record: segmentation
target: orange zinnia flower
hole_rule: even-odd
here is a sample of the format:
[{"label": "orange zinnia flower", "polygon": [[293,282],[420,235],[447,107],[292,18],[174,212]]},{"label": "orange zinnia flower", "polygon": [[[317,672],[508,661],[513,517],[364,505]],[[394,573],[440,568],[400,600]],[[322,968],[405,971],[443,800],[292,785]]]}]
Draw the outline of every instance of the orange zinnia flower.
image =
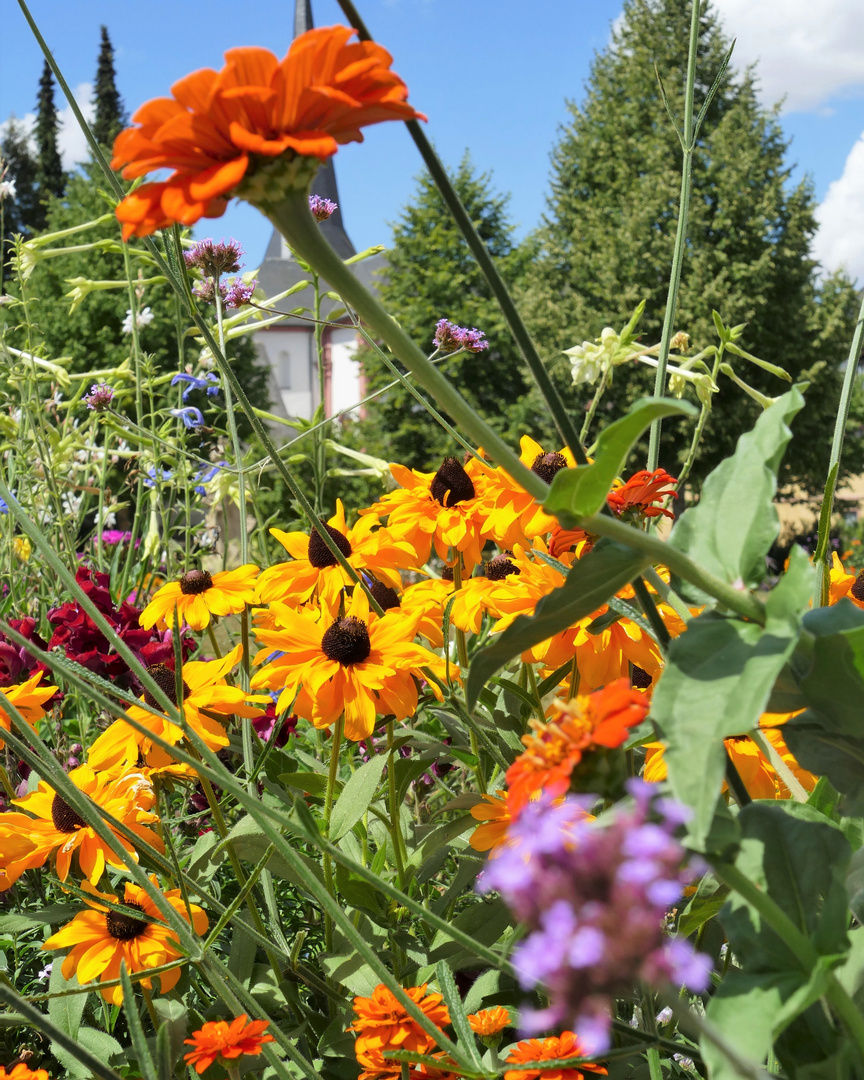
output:
[{"label": "orange zinnia flower", "polygon": [[[353,1008],[357,1018],[347,1029],[356,1033],[355,1052],[359,1055],[371,1051],[389,1049],[403,1049],[425,1054],[434,1046],[434,1040],[411,1018],[395,995],[384,984],[378,984],[370,997],[354,997]],[[404,990],[406,994],[436,1026],[441,1027],[450,1023],[449,1012],[440,994],[426,994],[428,983]]]},{"label": "orange zinnia flower", "polygon": [[202,69],[173,84],[171,98],[158,98],[143,105],[132,117],[137,126],[122,131],[115,140],[112,167],[129,180],[163,168],[175,170],[167,181],[145,184],[125,198],[116,209],[125,241],[132,235],[145,236],[174,223],[191,225],[202,217],[221,217],[231,196],[244,178],[248,181],[277,157],[306,159],[287,179],[305,185],[312,180],[319,163],[336,153],[339,144],[362,140],[361,127],[387,120],[426,119],[407,104],[407,86],[390,68],[392,56],[375,42],[347,43],[356,31],[344,26],[312,29],[295,39],[283,61],[264,48],[246,47],[228,50],[222,70]]},{"label": "orange zinnia flower", "polygon": [[49,1080],[48,1072],[44,1069],[32,1070],[23,1062],[19,1062],[7,1071],[7,1067],[0,1066],[0,1080]]},{"label": "orange zinnia flower", "polygon": [[[542,1039],[532,1039],[519,1042],[506,1060],[506,1064],[517,1064],[537,1061],[573,1058],[588,1056],[578,1037],[572,1031],[563,1031],[560,1036]],[[599,1065],[580,1062],[579,1067],[567,1067],[544,1070],[534,1069],[526,1070],[512,1069],[504,1073],[504,1080],[533,1080],[542,1076],[544,1080],[582,1080],[585,1072],[606,1075],[607,1069]]]},{"label": "orange zinnia flower", "polygon": [[506,780],[515,808],[521,808],[534,791],[543,790],[555,798],[569,791],[571,774],[582,759],[585,750],[598,747],[615,748],[625,743],[630,729],[641,723],[648,711],[648,701],[644,694],[630,688],[628,679],[620,679],[593,693],[564,703],[556,703],[560,716],[545,725],[534,719],[530,723],[534,733],[521,737],[526,749],[508,769]]},{"label": "orange zinnia flower", "polygon": [[479,1011],[475,1014],[469,1014],[467,1018],[472,1031],[483,1038],[498,1034],[511,1024],[511,1019],[508,1010],[500,1006]]},{"label": "orange zinnia flower", "polygon": [[657,469],[652,472],[641,470],[633,475],[625,484],[609,493],[606,500],[613,512],[620,516],[629,511],[647,517],[656,517],[662,515],[673,518],[673,512],[652,504],[668,496],[676,497],[675,488],[664,490],[665,485],[676,485],[678,481],[663,469]]},{"label": "orange zinnia flower", "polygon": [[229,1023],[223,1020],[207,1022],[188,1039],[184,1040],[184,1044],[194,1046],[193,1050],[184,1055],[184,1059],[199,1075],[208,1068],[219,1057],[221,1063],[246,1055],[257,1055],[261,1053],[263,1044],[274,1041],[273,1035],[263,1033],[269,1025],[269,1021],[260,1020],[247,1022],[247,1014],[242,1014]]}]

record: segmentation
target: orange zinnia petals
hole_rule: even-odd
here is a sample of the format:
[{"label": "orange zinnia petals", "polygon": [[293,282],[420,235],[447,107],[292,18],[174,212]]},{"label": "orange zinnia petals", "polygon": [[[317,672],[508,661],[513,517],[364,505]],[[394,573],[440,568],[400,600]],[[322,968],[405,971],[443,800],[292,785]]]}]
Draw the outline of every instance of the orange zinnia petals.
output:
[{"label": "orange zinnia petals", "polygon": [[[578,1037],[572,1031],[563,1031],[560,1036],[542,1039],[532,1039],[519,1042],[506,1060],[506,1064],[515,1064],[547,1060],[574,1058],[588,1056]],[[544,1070],[533,1069],[529,1070],[510,1069],[504,1075],[504,1080],[533,1080],[542,1076],[543,1080],[582,1080],[585,1072],[606,1075],[608,1070],[600,1065],[580,1062],[578,1067],[567,1067]]]},{"label": "orange zinnia petals", "polygon": [[[434,1045],[433,1040],[407,1012],[395,995],[384,984],[378,984],[370,997],[354,997],[353,1008],[357,1018],[347,1029],[356,1033],[355,1051],[358,1057],[368,1051],[409,1050],[424,1054],[428,1053]],[[449,1012],[440,994],[426,994],[428,984],[424,984],[404,990],[405,994],[419,1007],[432,1023],[440,1028],[450,1023]]]},{"label": "orange zinnia petals", "polygon": [[47,1071],[43,1069],[32,1070],[22,1061],[8,1069],[4,1066],[0,1066],[0,1080],[49,1080],[49,1076]]},{"label": "orange zinnia petals", "polygon": [[652,472],[645,470],[638,471],[622,486],[609,493],[606,500],[613,512],[620,516],[629,511],[649,517],[666,516],[673,519],[674,514],[668,510],[651,504],[665,497],[676,497],[677,493],[674,488],[663,490],[668,485],[677,485],[677,480],[661,468]]},{"label": "orange zinnia petals", "polygon": [[511,1024],[511,1019],[508,1010],[500,1006],[485,1009],[475,1014],[469,1014],[467,1018],[472,1031],[482,1037],[488,1037],[498,1034]]},{"label": "orange zinnia petals", "polygon": [[426,119],[407,103],[407,86],[390,68],[392,56],[373,41],[348,43],[355,32],[346,26],[313,29],[296,38],[282,62],[266,49],[246,46],[225,52],[225,66],[218,72],[204,68],[174,83],[172,97],[155,99],[142,106],[132,118],[136,126],[122,131],[115,140],[112,166],[130,180],[162,168],[175,170],[168,180],[144,185],[121,202],[116,212],[126,241],[133,235],[142,237],[175,222],[189,226],[203,217],[220,216],[240,183],[268,160],[287,154],[323,161],[332,156],[340,144],[362,140],[361,127],[389,120]]},{"label": "orange zinnia petals", "polygon": [[184,1059],[199,1075],[212,1065],[216,1059],[229,1060],[246,1055],[256,1055],[261,1053],[263,1044],[274,1041],[274,1037],[269,1034],[263,1034],[270,1022],[260,1020],[247,1022],[247,1014],[242,1014],[229,1023],[223,1020],[207,1022],[188,1039],[184,1040],[184,1044],[194,1046],[193,1050],[184,1055]]},{"label": "orange zinnia petals", "polygon": [[569,790],[571,774],[581,761],[585,751],[595,747],[616,748],[625,742],[630,729],[642,722],[648,711],[648,702],[644,694],[630,688],[628,679],[619,679],[590,695],[557,705],[560,716],[546,724],[531,720],[533,733],[522,737],[525,750],[508,769],[506,780],[509,789],[510,813],[524,805],[534,792],[542,790],[556,798]]}]

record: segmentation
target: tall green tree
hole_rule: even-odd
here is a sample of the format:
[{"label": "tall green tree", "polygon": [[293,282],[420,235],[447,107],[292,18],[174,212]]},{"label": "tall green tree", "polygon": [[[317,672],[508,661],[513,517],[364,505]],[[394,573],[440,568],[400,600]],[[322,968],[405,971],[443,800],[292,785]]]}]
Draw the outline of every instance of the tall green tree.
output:
[{"label": "tall green tree", "polygon": [[[490,344],[488,351],[460,355],[443,368],[471,404],[498,430],[511,435],[511,409],[528,388],[520,359],[502,317],[469,250],[428,172],[419,175],[415,194],[394,228],[393,244],[387,255],[387,268],[378,287],[384,304],[410,335],[432,352],[436,323],[442,318],[484,331]],[[437,467],[442,456],[460,452],[453,439],[430,418],[401,385],[368,406],[367,420],[357,425],[355,440],[369,453],[418,468]],[[492,253],[505,280],[513,283],[523,274],[529,259],[525,251],[514,245],[506,198],[492,192],[489,175],[477,175],[466,155],[457,171],[453,182],[474,223]],[[394,377],[371,351],[364,350],[363,359],[368,393],[392,381]]]},{"label": "tall green tree", "polygon": [[[32,147],[29,132],[24,124],[12,117],[4,126],[3,136],[0,140],[0,170],[5,169],[5,180],[13,182],[15,189],[15,195],[3,199],[2,209],[3,219],[3,241],[0,259],[4,266],[8,260],[14,235],[18,233],[28,236],[39,220],[43,209],[39,207],[36,183],[37,163]],[[4,281],[9,272],[4,268],[0,276]]]},{"label": "tall green tree", "polygon": [[54,86],[53,75],[46,59],[40,80],[36,108],[35,139],[37,151],[37,173],[36,177],[39,200],[41,207],[41,220],[37,220],[36,229],[43,228],[45,223],[46,203],[49,196],[62,196],[66,182],[66,175],[63,169],[58,143],[59,120],[54,97]]},{"label": "tall green tree", "polygon": [[[628,0],[609,47],[596,57],[582,104],[569,103],[570,117],[552,154],[551,195],[539,234],[540,255],[522,299],[534,332],[574,412],[586,409],[592,388],[572,386],[562,350],[598,335],[604,326],[620,327],[640,300],[648,300],[641,328],[645,343],[659,342],[678,212],[681,150],[658,88],[655,65],[663,81],[673,115],[682,123],[691,4],[680,0]],[[813,188],[809,178],[791,184],[787,148],[775,111],[759,105],[755,70],[736,72],[729,67],[706,117],[694,159],[687,248],[675,328],[689,333],[696,348],[717,342],[710,311],[717,309],[727,325],[748,324],[742,344],[750,353],[786,368],[794,377],[810,378],[807,409],[795,421],[796,452],[787,456],[785,478],[815,488],[823,484],[840,384],[840,367],[851,338],[857,305],[850,282],[837,274],[820,285],[809,247],[816,228]],[[754,421],[759,407],[723,376],[694,476],[696,481],[731,451],[737,435]],[[701,17],[696,94],[698,109],[721,65],[730,44],[709,4]],[[653,392],[654,372],[639,363],[617,368],[602,415],[615,415],[633,399]],[[673,472],[685,455],[692,430],[686,423],[665,423],[660,463]],[[743,360],[733,360],[739,375],[764,393],[777,395],[784,384]],[[549,428],[536,397],[525,405],[525,422]]]},{"label": "tall green tree", "polygon": [[101,42],[95,84],[95,93],[93,101],[95,112],[93,131],[95,137],[101,145],[112,146],[115,137],[128,121],[121,97],[116,85],[116,74],[114,62],[114,51],[107,28],[104,24],[101,28]]}]

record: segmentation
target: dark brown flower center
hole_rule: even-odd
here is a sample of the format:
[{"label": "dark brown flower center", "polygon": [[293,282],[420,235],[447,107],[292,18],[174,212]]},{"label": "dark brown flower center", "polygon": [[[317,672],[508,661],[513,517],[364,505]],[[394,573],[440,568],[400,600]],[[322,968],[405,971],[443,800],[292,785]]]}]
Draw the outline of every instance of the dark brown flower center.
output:
[{"label": "dark brown flower center", "polygon": [[[106,916],[107,929],[110,935],[116,939],[124,941],[134,939],[146,930],[149,923],[145,920],[136,919],[130,915],[114,911],[109,911]],[[123,903],[125,907],[143,911],[142,905],[124,899]]]},{"label": "dark brown flower center", "polygon": [[485,565],[484,569],[485,575],[488,579],[497,581],[502,580],[508,576],[520,574],[520,569],[516,566],[514,562],[505,555],[501,554],[488,561]]},{"label": "dark brown flower center", "polygon": [[454,457],[446,457],[432,481],[430,489],[432,497],[443,506],[451,507],[457,504],[474,498],[476,493],[473,483],[462,465]]},{"label": "dark brown flower center", "polygon": [[213,586],[212,578],[209,572],[200,569],[190,571],[183,575],[179,582],[182,595],[197,595],[209,589]]},{"label": "dark brown flower center", "polygon": [[442,571],[442,580],[450,582],[454,581],[454,568],[451,566],[445,566]]},{"label": "dark brown flower center", "polygon": [[637,665],[633,665],[631,673],[631,686],[635,688],[646,689],[652,685],[653,677],[643,669]]},{"label": "dark brown flower center", "polygon": [[542,478],[547,484],[551,484],[554,477],[560,470],[567,467],[567,462],[565,458],[562,454],[555,452],[541,453],[535,459],[530,470]]},{"label": "dark brown flower center", "polygon": [[864,571],[861,571],[850,589],[850,595],[860,602],[864,602]]},{"label": "dark brown flower center", "polygon": [[[334,555],[323,540],[318,528],[314,527],[310,534],[308,546],[308,559],[315,568],[320,569],[336,565],[337,561]],[[325,524],[324,527],[331,538],[335,543],[342,555],[347,559],[352,553],[352,548],[350,542],[344,534],[334,527]]]},{"label": "dark brown flower center", "polygon": [[371,653],[371,645],[367,626],[365,622],[353,616],[349,616],[338,620],[329,627],[322,636],[321,647],[328,659],[336,661],[344,666],[364,662]]},{"label": "dark brown flower center", "polygon": [[67,833],[73,833],[78,829],[86,826],[86,822],[56,793],[52,802],[51,814],[54,826],[58,832]]},{"label": "dark brown flower center", "polygon": [[[166,665],[161,663],[147,667],[147,672],[174,705],[177,705],[176,684],[175,672]],[[161,708],[155,698],[149,691],[145,690],[144,697],[145,703],[152,708]],[[184,680],[182,686],[184,700],[190,694],[190,689]]]},{"label": "dark brown flower center", "polygon": [[376,579],[371,585],[369,590],[371,594],[385,612],[391,609],[401,607],[401,601],[396,591]]}]

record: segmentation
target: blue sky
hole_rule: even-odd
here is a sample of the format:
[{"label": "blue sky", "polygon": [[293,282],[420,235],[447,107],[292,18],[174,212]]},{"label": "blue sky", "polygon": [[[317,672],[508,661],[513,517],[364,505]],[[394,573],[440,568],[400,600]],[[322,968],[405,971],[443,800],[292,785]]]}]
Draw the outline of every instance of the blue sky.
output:
[{"label": "blue sky", "polygon": [[[539,222],[548,188],[549,152],[566,117],[565,99],[581,100],[592,57],[608,43],[612,21],[621,13],[621,0],[360,0],[359,5],[373,34],[394,54],[394,67],[411,88],[411,101],[429,116],[428,132],[446,163],[456,164],[468,148],[477,167],[491,172],[496,189],[511,194],[510,214],[520,236]],[[789,159],[796,164],[796,175],[810,173],[823,208],[816,253],[830,266],[842,262],[864,278],[864,34],[856,0],[716,0],[730,35],[738,35],[737,63],[759,61],[766,105],[788,98],[780,122],[793,141]],[[130,111],[143,101],[165,93],[173,80],[201,66],[219,67],[226,47],[259,43],[282,55],[291,41],[294,5],[288,0],[257,0],[241,21],[237,6],[212,8],[185,0],[148,0],[147,4],[113,0],[33,0],[32,11],[69,82],[83,101],[90,97],[102,22],[107,25],[115,46],[119,88]],[[346,226],[357,248],[388,241],[392,222],[411,195],[421,162],[403,125],[394,123],[368,128],[365,145],[343,147],[335,159]],[[14,0],[6,0],[4,15],[5,46],[0,71],[0,117],[32,113],[42,57]],[[253,209],[241,204],[205,227],[207,233],[236,236],[247,249],[250,266],[260,259],[271,228]],[[316,25],[344,21],[335,0],[312,0]],[[83,154],[80,135],[69,125],[62,136],[67,158]]]}]

